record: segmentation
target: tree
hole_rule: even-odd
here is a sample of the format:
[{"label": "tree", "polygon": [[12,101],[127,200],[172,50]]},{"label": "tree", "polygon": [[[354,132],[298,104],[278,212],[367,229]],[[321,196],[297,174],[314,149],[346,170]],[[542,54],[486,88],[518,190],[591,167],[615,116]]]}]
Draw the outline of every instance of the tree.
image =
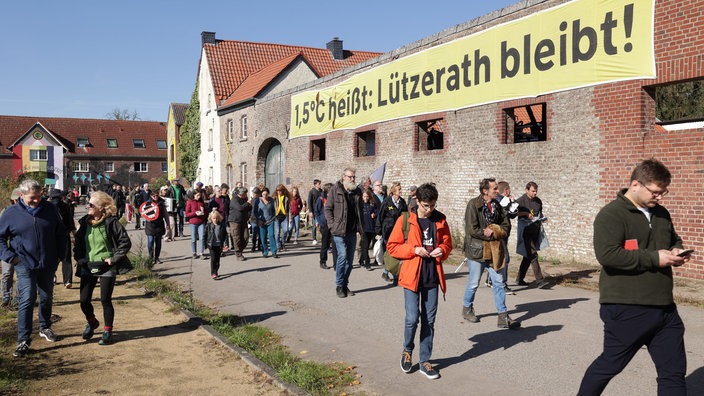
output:
[{"label": "tree", "polygon": [[200,126],[200,107],[198,97],[198,86],[196,82],[196,86],[192,94],[190,103],[185,115],[185,120],[180,130],[180,137],[178,147],[179,164],[180,168],[179,171],[182,177],[189,181],[194,181],[196,177],[196,173],[198,168],[201,143]]},{"label": "tree", "polygon": [[106,113],[106,118],[113,120],[141,120],[138,113],[134,109],[131,113],[128,109],[115,108],[110,112]]},{"label": "tree", "polygon": [[656,116],[662,121],[683,121],[687,120],[700,119],[704,117],[704,81],[700,80],[673,84],[663,86],[656,88]]}]

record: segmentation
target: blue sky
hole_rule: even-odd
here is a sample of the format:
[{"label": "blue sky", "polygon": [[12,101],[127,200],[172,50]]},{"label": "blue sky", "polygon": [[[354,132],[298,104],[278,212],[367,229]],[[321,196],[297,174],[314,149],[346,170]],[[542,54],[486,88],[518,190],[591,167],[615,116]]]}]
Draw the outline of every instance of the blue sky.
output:
[{"label": "blue sky", "polygon": [[359,0],[353,1],[234,1],[218,2],[127,0],[119,2],[95,1],[7,1],[0,16],[0,115],[20,115],[54,117],[103,118],[115,108],[136,111],[143,120],[166,121],[169,102],[188,103],[194,87],[201,47],[201,31],[214,31],[217,39],[264,42],[324,48],[329,39],[340,36],[346,49],[387,52],[448,28],[516,2],[512,0],[477,1],[455,0],[433,2],[412,0],[404,1]]}]

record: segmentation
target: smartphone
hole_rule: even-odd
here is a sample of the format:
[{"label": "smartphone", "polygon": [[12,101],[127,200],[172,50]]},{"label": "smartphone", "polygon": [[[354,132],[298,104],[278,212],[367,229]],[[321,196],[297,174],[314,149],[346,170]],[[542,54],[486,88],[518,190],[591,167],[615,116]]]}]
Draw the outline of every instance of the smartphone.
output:
[{"label": "smartphone", "polygon": [[685,257],[693,253],[695,251],[692,249],[687,249],[689,250],[685,250],[678,254],[679,257]]}]

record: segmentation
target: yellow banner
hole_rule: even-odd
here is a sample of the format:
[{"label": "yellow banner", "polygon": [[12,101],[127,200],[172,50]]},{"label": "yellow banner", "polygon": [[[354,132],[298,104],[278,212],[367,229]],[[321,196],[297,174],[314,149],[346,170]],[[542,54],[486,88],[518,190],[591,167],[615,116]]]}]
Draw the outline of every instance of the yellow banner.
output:
[{"label": "yellow banner", "polygon": [[352,129],[373,123],[420,114],[459,109],[489,103],[539,95],[587,86],[632,79],[655,78],[654,46],[653,42],[654,0],[577,0],[396,60],[355,76],[334,86],[316,91],[309,91],[292,96],[290,138],[320,134],[339,129]]}]

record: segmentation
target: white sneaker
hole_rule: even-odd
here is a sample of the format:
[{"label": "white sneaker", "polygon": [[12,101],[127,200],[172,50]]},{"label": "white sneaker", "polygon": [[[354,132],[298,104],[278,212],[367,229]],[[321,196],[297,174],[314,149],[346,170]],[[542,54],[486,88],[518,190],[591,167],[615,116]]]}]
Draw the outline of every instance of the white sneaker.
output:
[{"label": "white sneaker", "polygon": [[314,246],[318,244],[317,240],[313,240],[311,244],[312,245]]}]

